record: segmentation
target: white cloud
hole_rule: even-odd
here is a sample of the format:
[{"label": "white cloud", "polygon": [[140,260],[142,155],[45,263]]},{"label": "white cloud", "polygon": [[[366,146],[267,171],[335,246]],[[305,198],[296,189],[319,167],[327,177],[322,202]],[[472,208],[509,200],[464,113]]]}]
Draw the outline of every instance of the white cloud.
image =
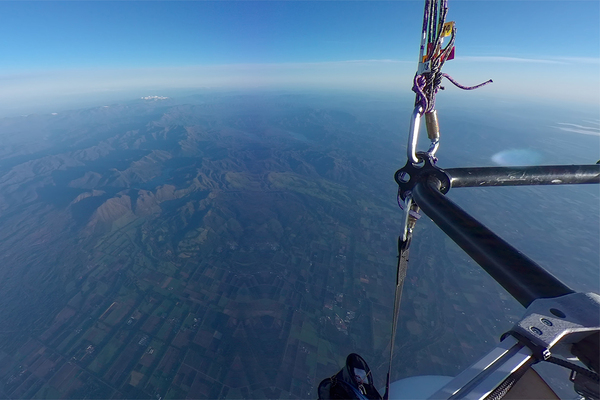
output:
[{"label": "white cloud", "polygon": [[298,63],[206,65],[178,67],[91,69],[21,72],[17,73],[0,73],[0,108],[4,116],[35,112],[42,106],[47,107],[51,96],[52,101],[77,106],[82,99],[99,101],[105,104],[109,101],[120,101],[128,97],[137,98],[172,89],[320,89],[324,90],[331,89],[410,92],[410,84],[417,64],[411,61],[386,60],[350,60],[330,62]]},{"label": "white cloud", "polygon": [[416,62],[383,59],[385,60],[351,60],[327,62],[298,63],[253,64],[202,65],[179,67],[103,69],[89,69],[37,72],[0,75],[0,95],[11,93],[32,93],[55,90],[56,94],[64,95],[92,91],[110,91],[136,87],[229,87],[280,84],[287,81],[292,84],[321,83],[329,79],[333,84],[344,84],[378,82],[384,79],[397,80],[398,76],[404,73],[414,74]]},{"label": "white cloud", "polygon": [[589,130],[591,130],[598,131],[600,128],[596,127],[585,126],[571,123],[567,123],[559,122],[556,124],[562,125]]},{"label": "white cloud", "polygon": [[145,96],[140,98],[143,100],[155,100],[153,101],[161,100],[165,100],[170,98],[168,97],[163,96],[159,96],[153,95],[155,96]]},{"label": "white cloud", "polygon": [[556,60],[560,60],[573,64],[600,64],[600,58],[586,57],[556,57]]},{"label": "white cloud", "polygon": [[600,136],[600,127],[596,126],[587,126],[576,124],[570,123],[558,122],[557,124],[562,126],[555,126],[554,128],[565,131],[588,135],[596,136]]},{"label": "white cloud", "polygon": [[561,64],[565,65],[578,64],[600,64],[600,58],[586,57],[553,57],[531,58],[496,56],[457,56],[455,60],[462,61],[475,62],[508,63],[547,64]]},{"label": "white cloud", "polygon": [[490,56],[457,56],[456,59],[458,61],[481,62],[504,63],[529,63],[552,64],[567,64],[569,63],[563,60],[541,59],[520,58],[516,57]]},{"label": "white cloud", "polygon": [[[169,90],[176,89],[194,90],[199,89],[247,89],[322,90],[335,89],[365,91],[384,91],[410,95],[412,82],[417,66],[416,60],[368,59],[299,63],[204,65],[174,67],[54,70],[6,72],[0,73],[0,116],[25,114],[44,110],[48,112],[58,110],[50,108],[50,97],[55,106],[66,108],[91,106],[146,96],[155,93],[166,95]],[[477,57],[463,56],[447,63],[443,70],[465,84],[474,84],[493,78],[494,84],[481,89],[480,93],[493,97],[523,97],[574,102],[578,104],[595,105],[600,101],[597,67],[592,58],[535,59],[508,57]],[[571,62],[580,62],[575,75]],[[476,62],[487,62],[487,65],[472,65]],[[449,90],[458,90],[446,84]]]}]

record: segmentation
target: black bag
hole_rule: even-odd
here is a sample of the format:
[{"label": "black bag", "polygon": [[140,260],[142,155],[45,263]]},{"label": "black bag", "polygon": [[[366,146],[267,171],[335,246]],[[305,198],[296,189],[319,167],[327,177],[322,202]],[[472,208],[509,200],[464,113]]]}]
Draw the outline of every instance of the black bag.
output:
[{"label": "black bag", "polygon": [[355,353],[351,353],[346,360],[346,365],[336,374],[330,378],[326,378],[319,384],[318,391],[318,400],[336,399],[381,400],[381,396],[375,387],[373,381],[371,371],[364,359]]}]

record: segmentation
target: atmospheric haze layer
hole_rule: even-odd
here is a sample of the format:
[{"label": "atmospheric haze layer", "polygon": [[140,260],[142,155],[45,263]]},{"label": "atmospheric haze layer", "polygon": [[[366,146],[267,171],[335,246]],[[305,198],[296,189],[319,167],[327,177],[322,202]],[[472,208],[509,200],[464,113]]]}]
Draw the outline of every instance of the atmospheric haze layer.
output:
[{"label": "atmospheric haze layer", "polygon": [[[392,174],[405,163],[405,133],[412,99],[370,94],[259,93],[202,94],[177,98],[154,91],[134,100],[89,108],[0,119],[0,398],[315,398],[318,382],[338,371],[348,353],[359,352],[370,364],[381,387],[387,367],[396,263],[396,242],[402,221]],[[426,218],[421,218],[416,228],[401,310],[393,378],[427,374],[454,375],[488,351],[524,310]],[[592,186],[452,189],[449,197],[577,291],[599,291],[599,188]],[[441,167],[478,166],[532,161],[548,164],[594,163],[600,158],[599,137],[570,129],[597,130],[598,115],[497,102],[465,104],[438,101],[443,143],[438,154]]]}]

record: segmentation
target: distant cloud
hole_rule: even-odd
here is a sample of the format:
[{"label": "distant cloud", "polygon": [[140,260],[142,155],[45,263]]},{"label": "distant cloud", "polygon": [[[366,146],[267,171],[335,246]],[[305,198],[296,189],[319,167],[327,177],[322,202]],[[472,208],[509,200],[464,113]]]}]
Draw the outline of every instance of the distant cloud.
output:
[{"label": "distant cloud", "polygon": [[600,58],[586,57],[557,57],[556,60],[562,60],[568,63],[593,64],[600,64]]},{"label": "distant cloud", "polygon": [[456,57],[456,60],[462,61],[479,62],[488,62],[523,63],[530,63],[553,64],[568,64],[568,62],[564,61],[548,59],[538,59],[522,58],[514,57],[492,56],[462,56],[460,57]]},{"label": "distant cloud", "polygon": [[527,63],[550,64],[561,64],[565,65],[572,64],[600,64],[600,58],[586,57],[557,57],[535,58],[507,57],[503,56],[459,56],[455,58],[460,61],[481,62],[508,63]]},{"label": "distant cloud", "polygon": [[160,100],[165,100],[170,98],[168,97],[163,96],[159,96],[153,95],[155,96],[145,96],[140,98],[143,100],[155,100],[153,101]]},{"label": "distant cloud", "polygon": [[[27,114],[40,111],[49,112],[74,107],[95,106],[128,98],[138,98],[156,94],[174,96],[172,89],[191,90],[269,89],[334,90],[382,91],[409,94],[417,65],[416,60],[390,59],[355,59],[351,60],[250,64],[200,65],[130,68],[89,68],[62,70],[0,71],[0,116]],[[598,105],[600,99],[597,58],[553,58],[479,57],[458,57],[462,62],[450,62],[446,71],[466,84],[482,82],[492,77],[496,83],[477,92],[493,97],[525,97],[533,99],[558,100],[588,107]],[[469,65],[476,62],[489,63],[483,66]],[[562,126],[563,128],[582,129],[577,127]]]},{"label": "distant cloud", "polygon": [[577,124],[560,122],[556,124],[562,126],[555,126],[554,128],[565,131],[588,135],[596,136],[600,136],[600,126],[586,126]]},{"label": "distant cloud", "polygon": [[398,60],[386,59],[369,59],[367,60],[349,60],[343,61],[341,62],[348,63],[393,63],[404,64],[409,63],[417,65],[415,61]]},{"label": "distant cloud", "polygon": [[[379,64],[410,64],[416,67],[416,61],[385,59],[356,59],[354,60],[326,61],[316,62],[294,62],[272,63],[235,64],[229,64],[218,66],[222,68],[260,68],[277,69],[295,67],[306,67],[329,66],[337,66],[351,64],[368,64],[372,65]],[[192,67],[180,67],[184,69],[193,68],[203,68],[203,66]]]},{"label": "distant cloud", "polygon": [[96,101],[104,103],[130,97],[144,97],[158,93],[165,97],[165,91],[173,89],[268,89],[311,89],[326,90],[331,89],[385,91],[409,91],[416,66],[415,62],[387,59],[368,59],[297,63],[201,65],[137,68],[97,68],[37,71],[12,73],[0,71],[0,116],[30,113],[50,106],[49,95],[54,103],[81,105],[83,101]]}]

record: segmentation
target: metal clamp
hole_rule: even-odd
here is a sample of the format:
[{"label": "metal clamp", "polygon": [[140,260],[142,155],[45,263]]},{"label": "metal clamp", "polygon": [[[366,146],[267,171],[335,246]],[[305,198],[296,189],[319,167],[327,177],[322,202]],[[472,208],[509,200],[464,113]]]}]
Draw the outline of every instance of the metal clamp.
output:
[{"label": "metal clamp", "polygon": [[440,190],[443,194],[447,193],[451,186],[450,182],[450,178],[446,172],[435,165],[435,158],[428,152],[418,152],[415,156],[418,162],[414,163],[409,159],[404,167],[396,171],[394,178],[399,187],[399,196],[402,201],[405,200],[421,177],[427,177],[431,176],[437,178],[441,184]]},{"label": "metal clamp", "polygon": [[[534,300],[527,309],[525,316],[511,329],[510,334],[515,333],[527,339],[523,344],[531,348],[535,354],[537,348],[545,359],[549,356],[543,353],[550,351],[559,342],[563,345],[577,345],[582,339],[594,332],[600,332],[600,295],[593,293],[573,293],[558,297]],[[598,368],[598,354],[590,354],[590,360],[580,359],[585,364]]]},{"label": "metal clamp", "polygon": [[[430,397],[430,399],[484,399],[512,374],[523,368],[528,368],[537,361],[549,358],[551,349],[559,344],[577,346],[584,338],[595,332],[600,331],[600,296],[594,293],[574,293],[554,298],[540,298],[533,301],[527,309],[523,319],[513,326],[510,335],[505,335],[497,347],[460,374]],[[590,358],[598,355],[596,348],[589,353]],[[579,358],[585,364],[591,364],[587,360]],[[580,383],[580,390],[587,389]],[[590,393],[595,393],[592,386]]]},{"label": "metal clamp", "polygon": [[401,235],[401,241],[406,243],[412,233],[415,223],[421,216],[418,212],[418,206],[413,202],[411,193],[409,192],[404,196],[404,200],[400,198],[400,192],[399,194],[398,203],[400,207],[403,211],[403,229]]},{"label": "metal clamp", "polygon": [[[450,187],[450,179],[444,171],[434,165],[435,161],[431,153],[419,152],[416,154],[417,164],[413,163],[408,159],[406,165],[395,173],[395,180],[399,186],[398,195],[398,205],[403,211],[403,225],[401,235],[402,242],[406,242],[409,238],[416,222],[420,217],[418,205],[413,200],[411,192],[417,181],[423,176],[432,176],[438,179],[441,183],[441,192],[446,193]],[[418,164],[422,162],[423,166]]]}]

